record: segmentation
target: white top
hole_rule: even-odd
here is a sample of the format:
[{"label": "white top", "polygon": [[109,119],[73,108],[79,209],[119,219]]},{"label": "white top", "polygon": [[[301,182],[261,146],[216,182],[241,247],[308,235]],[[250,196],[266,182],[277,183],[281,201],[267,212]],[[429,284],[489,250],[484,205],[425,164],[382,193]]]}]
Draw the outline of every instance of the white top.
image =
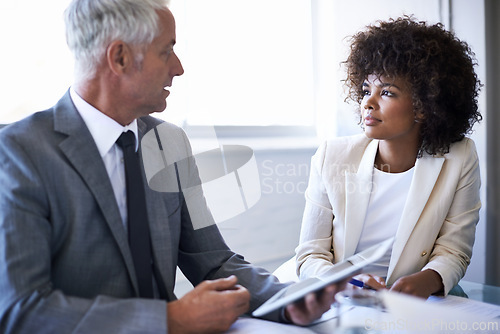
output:
[{"label": "white top", "polygon": [[122,149],[115,143],[121,134],[129,130],[133,131],[136,137],[136,151],[138,147],[138,133],[136,120],[124,127],[111,118],[98,110],[81,98],[71,86],[70,91],[70,96],[77,110],[83,119],[95,142],[102,158],[111,182],[124,227],[127,231],[127,211],[126,188],[125,173]]},{"label": "white top", "polygon": [[[374,168],[372,183],[372,190],[369,201],[367,212],[359,242],[356,249],[357,253],[390,237],[395,236],[398,228],[405,205],[412,180],[414,171],[414,167],[407,171],[400,173],[387,173]],[[392,250],[392,245],[390,250],[376,263],[367,268],[365,272],[385,278],[387,276],[388,268]]]}]

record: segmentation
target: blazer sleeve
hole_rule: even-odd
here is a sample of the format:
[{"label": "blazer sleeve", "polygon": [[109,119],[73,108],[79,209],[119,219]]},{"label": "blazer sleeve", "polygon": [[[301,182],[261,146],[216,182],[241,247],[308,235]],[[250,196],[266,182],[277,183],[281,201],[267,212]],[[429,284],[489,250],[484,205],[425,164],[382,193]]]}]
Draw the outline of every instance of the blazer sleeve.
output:
[{"label": "blazer sleeve", "polygon": [[311,168],[308,186],[305,194],[306,202],[302,222],[299,244],[295,251],[296,255],[297,274],[300,278],[315,277],[320,277],[333,266],[332,242],[332,222],[334,218],[333,212],[322,177],[323,168],[325,163],[325,157],[327,149],[327,144],[326,142],[319,147],[311,161]]},{"label": "blazer sleeve", "polygon": [[433,269],[441,275],[443,282],[445,295],[454,287],[465,274],[467,267],[470,262],[475,237],[476,225],[479,220],[479,211],[481,206],[480,195],[480,177],[479,162],[475,146],[473,141],[469,139],[465,139],[462,145],[457,145],[458,152],[449,152],[455,155],[461,157],[460,175],[449,211],[443,223],[436,240],[428,262],[422,270],[429,269]]},{"label": "blazer sleeve", "polygon": [[54,288],[51,281],[52,273],[52,263],[57,260],[54,249],[58,247],[58,237],[51,225],[51,212],[47,194],[51,190],[39,176],[36,164],[25,152],[14,136],[0,135],[0,217],[0,332],[5,333],[158,333],[166,333],[166,305],[165,301],[137,299],[121,299],[98,295],[91,298],[84,298],[67,295],[60,290]]}]

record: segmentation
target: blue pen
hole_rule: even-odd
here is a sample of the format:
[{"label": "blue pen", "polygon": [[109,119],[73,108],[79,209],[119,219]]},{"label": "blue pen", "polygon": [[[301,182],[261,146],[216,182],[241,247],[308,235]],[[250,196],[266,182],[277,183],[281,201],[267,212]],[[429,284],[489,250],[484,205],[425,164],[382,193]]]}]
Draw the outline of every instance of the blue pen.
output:
[{"label": "blue pen", "polygon": [[355,286],[362,288],[364,287],[364,282],[361,281],[353,278],[352,277],[350,281],[349,282],[349,283],[354,285]]},{"label": "blue pen", "polygon": [[373,288],[361,281],[353,278],[350,279],[349,283],[354,285],[355,286],[366,289],[370,289],[373,290]]}]

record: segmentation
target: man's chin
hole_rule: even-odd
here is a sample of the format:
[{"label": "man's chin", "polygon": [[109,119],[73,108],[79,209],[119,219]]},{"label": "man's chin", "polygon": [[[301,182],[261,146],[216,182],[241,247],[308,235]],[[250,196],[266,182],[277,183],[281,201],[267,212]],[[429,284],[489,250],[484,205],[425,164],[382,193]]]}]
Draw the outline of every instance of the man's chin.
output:
[{"label": "man's chin", "polygon": [[155,108],[152,109],[154,110],[150,112],[150,114],[155,113],[161,113],[166,110],[167,105],[166,101],[161,105],[159,105]]}]

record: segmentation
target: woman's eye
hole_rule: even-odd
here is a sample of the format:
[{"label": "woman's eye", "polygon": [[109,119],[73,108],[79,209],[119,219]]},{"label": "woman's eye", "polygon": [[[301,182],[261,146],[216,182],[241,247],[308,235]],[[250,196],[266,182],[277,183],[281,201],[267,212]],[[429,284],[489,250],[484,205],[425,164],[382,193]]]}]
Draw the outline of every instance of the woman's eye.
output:
[{"label": "woman's eye", "polygon": [[367,90],[363,90],[362,93],[363,97],[364,96],[370,95],[370,92]]},{"label": "woman's eye", "polygon": [[394,96],[394,94],[392,92],[385,90],[382,92],[382,95],[390,96],[388,97]]}]

